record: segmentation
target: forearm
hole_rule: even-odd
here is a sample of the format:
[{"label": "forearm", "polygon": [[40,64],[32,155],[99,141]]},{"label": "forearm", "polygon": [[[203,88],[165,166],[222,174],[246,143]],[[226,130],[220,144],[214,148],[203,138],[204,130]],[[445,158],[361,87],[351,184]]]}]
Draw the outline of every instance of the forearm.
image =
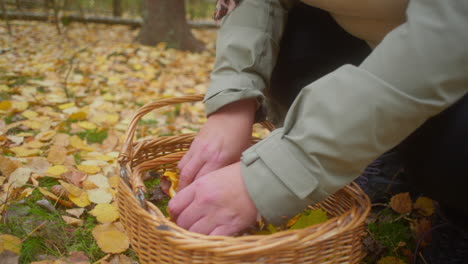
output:
[{"label": "forearm", "polygon": [[282,2],[295,2],[290,0],[243,0],[240,5],[225,18],[218,33],[217,52],[214,69],[211,76],[211,83],[205,98],[206,114],[211,114],[227,104],[244,99],[255,99],[257,103],[257,110],[261,110],[264,99],[263,93],[269,83],[279,50],[279,45],[287,15],[288,5]]},{"label": "forearm", "polygon": [[468,43],[468,35],[464,26],[468,23],[468,4],[462,1],[412,0],[408,10],[408,22],[391,32],[360,67],[345,66],[305,88],[294,103],[287,115],[284,127],[262,142],[244,152],[242,173],[250,194],[260,212],[272,222],[280,222],[282,217],[291,217],[307,204],[321,201],[357,177],[368,164],[379,155],[397,144],[428,119],[454,103],[468,91],[468,52],[464,43]]}]

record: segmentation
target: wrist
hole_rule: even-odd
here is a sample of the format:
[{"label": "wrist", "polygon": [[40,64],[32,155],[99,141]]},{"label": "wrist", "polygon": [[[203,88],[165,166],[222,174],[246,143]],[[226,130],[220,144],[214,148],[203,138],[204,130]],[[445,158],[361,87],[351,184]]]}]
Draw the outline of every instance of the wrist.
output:
[{"label": "wrist", "polygon": [[221,108],[217,111],[208,116],[208,119],[216,119],[220,117],[224,119],[225,117],[230,118],[237,119],[237,121],[242,121],[247,122],[252,125],[253,125],[255,118],[255,113],[257,109],[257,101],[254,99],[245,99],[243,100],[237,101],[226,105]]}]

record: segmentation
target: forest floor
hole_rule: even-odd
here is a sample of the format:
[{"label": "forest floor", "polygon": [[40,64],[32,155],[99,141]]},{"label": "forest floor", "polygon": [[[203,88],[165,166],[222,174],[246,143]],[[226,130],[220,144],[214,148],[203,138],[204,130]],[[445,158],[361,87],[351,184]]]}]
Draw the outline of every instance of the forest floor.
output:
[{"label": "forest floor", "polygon": [[[5,26],[0,26],[0,245],[0,264],[21,263],[137,263],[138,259],[130,247],[128,238],[120,223],[115,200],[118,178],[117,160],[129,122],[136,110],[145,104],[163,98],[206,92],[215,54],[216,30],[194,30],[194,34],[206,44],[206,50],[199,54],[170,49],[163,44],[153,47],[142,46],[134,42],[138,31],[122,26],[108,26],[88,24],[70,24],[60,35],[53,24],[15,21],[12,25],[12,36],[8,35]],[[369,218],[365,245],[369,252],[365,263],[411,263],[416,244],[424,233],[431,228],[432,201],[428,199],[414,201],[406,195],[402,194],[375,206]],[[136,134],[138,139],[196,132],[206,120],[202,103],[196,103],[164,108],[147,114],[139,123]],[[266,135],[265,130],[256,130],[255,135],[261,137]]]}]

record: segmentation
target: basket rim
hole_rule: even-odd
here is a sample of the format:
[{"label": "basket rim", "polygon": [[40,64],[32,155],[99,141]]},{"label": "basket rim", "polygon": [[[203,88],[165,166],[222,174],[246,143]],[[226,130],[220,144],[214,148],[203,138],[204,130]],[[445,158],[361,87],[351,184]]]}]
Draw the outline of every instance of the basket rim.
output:
[{"label": "basket rim", "polygon": [[[274,248],[279,249],[286,247],[291,247],[291,244],[296,244],[315,243],[329,239],[334,236],[338,236],[339,234],[358,227],[363,224],[370,210],[370,200],[356,183],[352,183],[340,190],[348,195],[352,198],[353,204],[351,208],[341,215],[330,218],[325,222],[301,229],[291,230],[283,230],[273,234],[263,235],[248,235],[235,237],[229,236],[213,236],[196,233],[184,229],[180,227],[166,218],[157,206],[146,200],[147,210],[139,206],[134,206],[133,213],[150,217],[155,222],[155,231],[165,238],[168,242],[180,249],[187,250],[196,250],[202,248],[213,253],[222,253],[225,255],[239,255],[249,253],[257,253]],[[119,190],[127,199],[131,199],[134,205],[138,205],[138,201],[135,197],[130,187],[121,179],[119,179]],[[119,203],[123,201],[119,198]],[[259,247],[260,243],[264,247]]]}]

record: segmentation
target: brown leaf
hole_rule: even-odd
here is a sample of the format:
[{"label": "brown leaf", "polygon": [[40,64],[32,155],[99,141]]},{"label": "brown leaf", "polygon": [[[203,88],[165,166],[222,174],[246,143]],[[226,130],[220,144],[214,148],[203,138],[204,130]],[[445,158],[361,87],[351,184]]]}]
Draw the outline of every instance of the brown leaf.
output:
[{"label": "brown leaf", "polygon": [[73,226],[82,226],[84,222],[82,219],[75,218],[63,215],[61,216],[62,218],[65,222],[66,223]]},{"label": "brown leaf", "polygon": [[412,201],[409,193],[402,193],[395,195],[391,198],[390,203],[391,208],[396,212],[401,214],[405,214],[411,212],[412,208]]},{"label": "brown leaf", "polygon": [[68,182],[75,185],[75,186],[82,187],[82,184],[84,180],[85,180],[87,176],[86,173],[85,173],[74,168],[70,168],[70,170],[62,175],[62,178],[66,180]]},{"label": "brown leaf", "polygon": [[67,151],[65,148],[65,147],[59,145],[55,145],[51,147],[48,154],[47,159],[49,162],[55,165],[59,165],[64,164],[65,160],[67,156]]},{"label": "brown leaf", "polygon": [[109,152],[114,151],[117,147],[119,143],[119,138],[115,132],[109,132],[107,137],[103,142],[101,146],[102,151],[105,152]]},{"label": "brown leaf", "polygon": [[18,168],[21,167],[21,163],[18,161],[5,156],[0,155],[0,171],[3,175],[8,177],[8,176]]},{"label": "brown leaf", "polygon": [[387,256],[382,258],[376,263],[379,264],[406,264],[406,262],[396,257],[391,256]]},{"label": "brown leaf", "polygon": [[79,251],[73,251],[67,259],[66,257],[66,261],[69,263],[78,264],[85,264],[89,263],[89,258],[83,252]]},{"label": "brown leaf", "polygon": [[54,145],[57,146],[67,147],[70,143],[69,138],[70,140],[70,136],[66,134],[61,133],[57,133],[54,140]]},{"label": "brown leaf", "polygon": [[45,158],[41,157],[35,157],[29,159],[26,165],[26,167],[30,168],[33,172],[41,176],[45,175],[45,174],[47,170],[50,166],[51,165]]},{"label": "brown leaf", "polygon": [[0,264],[18,264],[19,262],[19,255],[15,253],[8,250],[2,250],[4,251],[0,252]]},{"label": "brown leaf", "polygon": [[423,218],[421,218],[411,223],[411,228],[414,234],[416,242],[417,241],[418,241],[424,237],[424,239],[422,242],[421,246],[424,247],[429,243],[432,241],[432,236],[430,232],[428,231],[430,231],[432,227],[432,223],[429,219]]}]

